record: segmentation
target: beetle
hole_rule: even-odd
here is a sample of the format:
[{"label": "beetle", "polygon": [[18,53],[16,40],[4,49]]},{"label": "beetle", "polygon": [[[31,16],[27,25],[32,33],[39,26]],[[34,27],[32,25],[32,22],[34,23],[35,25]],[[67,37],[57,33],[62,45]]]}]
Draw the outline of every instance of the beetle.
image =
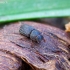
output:
[{"label": "beetle", "polygon": [[32,26],[31,26],[27,24],[22,24],[24,25],[21,25],[19,30],[20,34],[24,35],[24,36],[28,37],[32,40],[38,42],[36,43],[40,43],[43,39],[43,36],[40,31],[39,31]]}]

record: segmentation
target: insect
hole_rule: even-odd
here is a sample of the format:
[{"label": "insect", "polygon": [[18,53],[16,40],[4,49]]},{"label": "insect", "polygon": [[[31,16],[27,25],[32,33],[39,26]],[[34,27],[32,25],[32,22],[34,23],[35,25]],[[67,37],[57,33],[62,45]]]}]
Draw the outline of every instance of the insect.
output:
[{"label": "insect", "polygon": [[40,43],[43,39],[43,37],[40,31],[39,31],[33,27],[29,25],[25,24],[21,25],[19,30],[20,34],[24,35],[24,36],[28,37],[32,40],[38,42],[36,43]]}]

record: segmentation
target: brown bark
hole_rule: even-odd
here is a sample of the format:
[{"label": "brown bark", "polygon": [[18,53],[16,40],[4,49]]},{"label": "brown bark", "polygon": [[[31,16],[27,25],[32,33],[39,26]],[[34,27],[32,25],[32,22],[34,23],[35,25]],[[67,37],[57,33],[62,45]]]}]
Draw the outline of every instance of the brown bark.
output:
[{"label": "brown bark", "polygon": [[[19,22],[12,24],[2,27],[4,28],[0,30],[0,49],[1,51],[5,51],[8,52],[8,53],[18,57],[19,58],[20,58],[31,67],[32,70],[70,70],[70,60],[69,62],[70,56],[70,49],[69,51],[70,45],[70,39],[67,34],[68,33],[66,33],[63,31],[57,28],[49,26],[49,25],[42,24],[33,22]],[[40,42],[42,43],[39,43],[39,44],[24,36],[23,36],[19,33],[19,29],[21,25],[22,24],[24,24],[22,23],[28,24],[35,27],[37,29],[41,32],[44,38],[45,39]],[[0,66],[2,69],[1,65]],[[11,69],[14,70],[16,69]]]}]

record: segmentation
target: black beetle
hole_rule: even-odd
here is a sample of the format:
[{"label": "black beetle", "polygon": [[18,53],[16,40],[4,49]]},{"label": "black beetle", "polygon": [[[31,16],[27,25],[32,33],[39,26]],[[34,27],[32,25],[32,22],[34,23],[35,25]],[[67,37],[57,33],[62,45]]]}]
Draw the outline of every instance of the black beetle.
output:
[{"label": "black beetle", "polygon": [[19,30],[20,34],[24,35],[24,36],[28,37],[32,40],[37,42],[38,43],[42,41],[43,39],[43,37],[41,33],[39,32],[41,31],[39,31],[33,27],[29,25],[25,24],[21,25]]}]

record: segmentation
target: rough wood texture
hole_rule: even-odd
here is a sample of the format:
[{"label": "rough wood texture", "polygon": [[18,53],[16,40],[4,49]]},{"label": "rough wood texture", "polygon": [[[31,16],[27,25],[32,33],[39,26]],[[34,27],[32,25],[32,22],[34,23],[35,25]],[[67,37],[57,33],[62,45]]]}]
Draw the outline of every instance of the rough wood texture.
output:
[{"label": "rough wood texture", "polygon": [[20,70],[21,68],[21,60],[15,56],[4,50],[4,52],[1,48],[0,51],[0,70]]},{"label": "rough wood texture", "polygon": [[[0,50],[6,51],[11,53],[12,54],[13,54],[20,58],[29,65],[32,69],[33,70],[70,70],[70,49],[69,51],[70,45],[70,39],[65,32],[57,28],[53,27],[43,24],[41,24],[33,22],[17,22],[17,23],[5,26],[6,27],[2,27],[4,28],[0,30]],[[30,39],[26,37],[21,35],[19,32],[19,28],[23,23],[28,24],[35,27],[37,29],[41,32],[44,37],[44,40],[40,41],[42,42],[40,43],[39,44],[34,42]]]}]

